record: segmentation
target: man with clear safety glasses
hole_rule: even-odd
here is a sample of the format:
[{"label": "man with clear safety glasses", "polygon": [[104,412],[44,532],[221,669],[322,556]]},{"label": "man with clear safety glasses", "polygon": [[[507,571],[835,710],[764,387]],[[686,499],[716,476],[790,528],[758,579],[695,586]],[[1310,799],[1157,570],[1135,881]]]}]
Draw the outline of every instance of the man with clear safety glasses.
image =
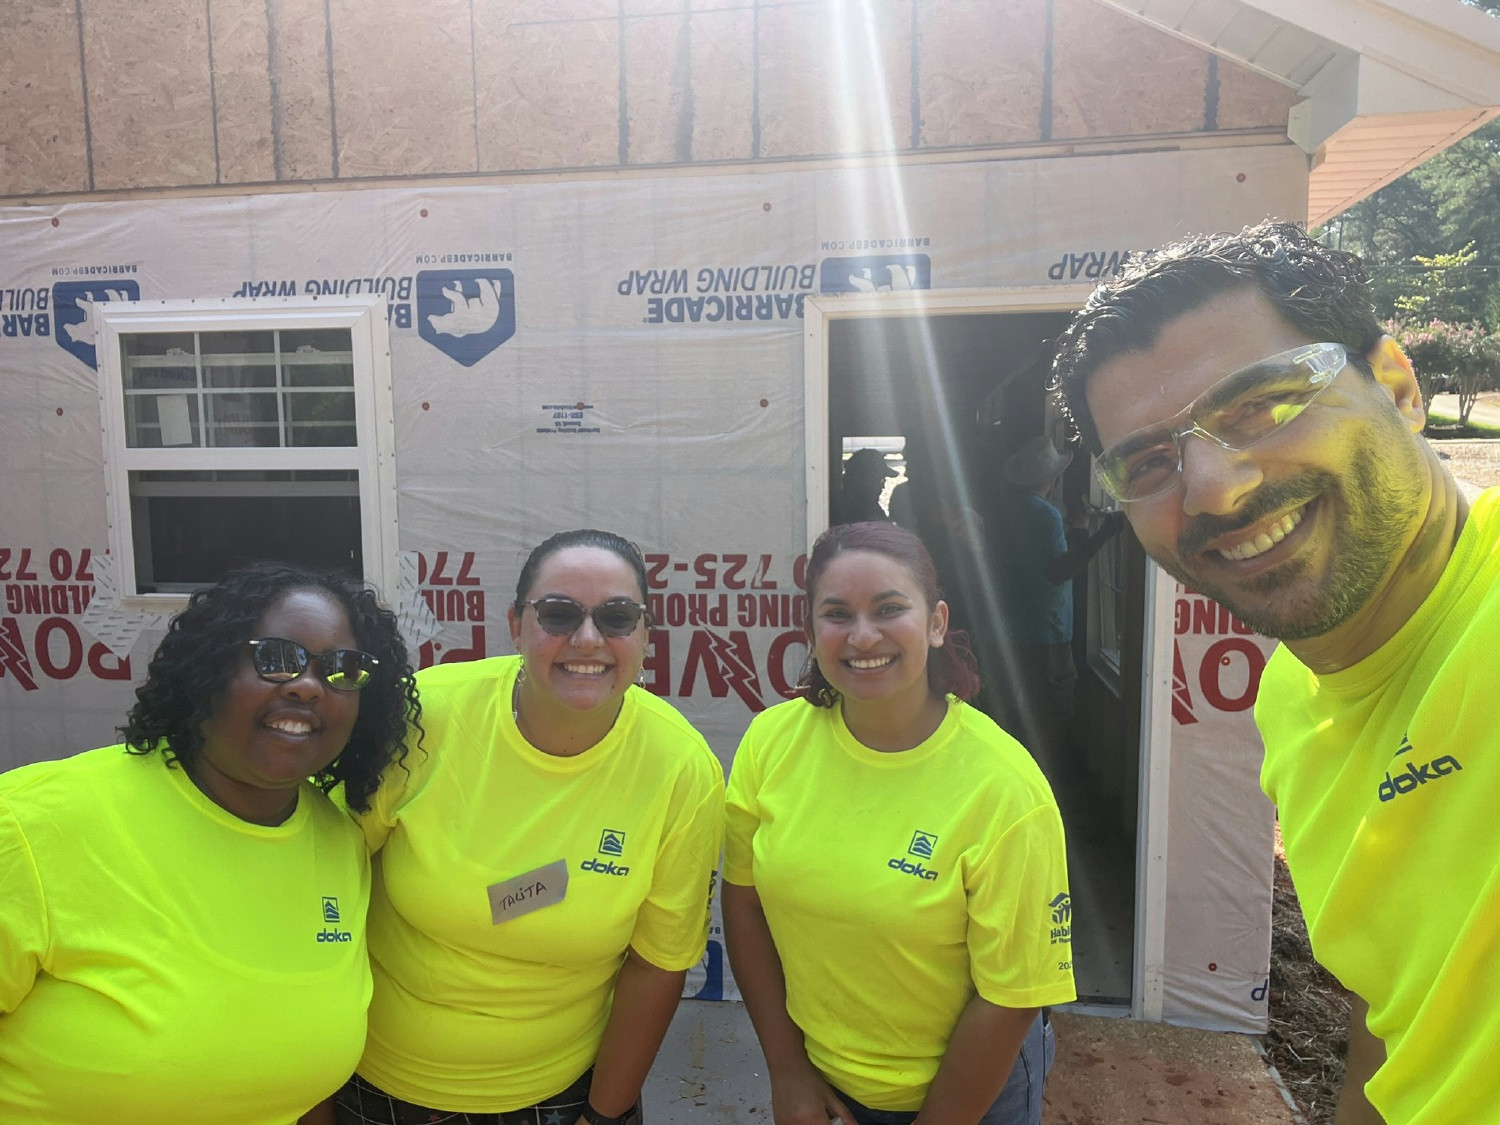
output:
[{"label": "man with clear safety glasses", "polygon": [[1421,432],[1427,418],[1410,361],[1378,323],[1359,259],[1325,247],[1291,224],[1265,223],[1234,235],[1195,237],[1133,259],[1126,273],[1098,287],[1060,341],[1052,386],[1095,458],[1099,483],[1120,503],[1145,550],[1175,578],[1225,605],[1259,632],[1282,641],[1262,677],[1255,716],[1267,746],[1261,784],[1278,808],[1286,851],[1316,956],[1355,994],[1348,1066],[1337,1124],[1385,1121],[1394,1125],[1500,1120],[1500,805],[1500,724],[1493,718],[1500,675],[1500,488],[1481,494],[1471,506]]}]

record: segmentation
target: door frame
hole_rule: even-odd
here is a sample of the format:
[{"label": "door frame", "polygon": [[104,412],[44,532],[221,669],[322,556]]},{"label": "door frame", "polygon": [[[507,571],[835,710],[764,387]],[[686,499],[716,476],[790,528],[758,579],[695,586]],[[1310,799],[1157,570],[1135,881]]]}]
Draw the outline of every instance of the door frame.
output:
[{"label": "door frame", "polygon": [[[1131,1017],[1159,1022],[1162,1014],[1165,937],[1168,810],[1171,739],[1171,695],[1174,586],[1171,579],[1148,559],[1146,574],[1141,693],[1140,764],[1137,813]],[[807,296],[804,303],[804,444],[806,495],[806,550],[827,526],[829,506],[828,424],[829,326],[833,320],[1077,311],[1095,288],[1092,283],[1081,285],[951,289]]]}]

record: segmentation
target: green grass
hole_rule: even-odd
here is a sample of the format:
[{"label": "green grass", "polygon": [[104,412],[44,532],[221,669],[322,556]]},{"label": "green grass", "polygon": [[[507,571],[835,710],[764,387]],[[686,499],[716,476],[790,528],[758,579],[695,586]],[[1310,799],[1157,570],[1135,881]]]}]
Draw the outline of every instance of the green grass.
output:
[{"label": "green grass", "polygon": [[[1472,416],[1468,425],[1469,434],[1476,438],[1500,438],[1500,427],[1482,424],[1474,420]],[[1458,427],[1458,421],[1456,417],[1437,412],[1431,412],[1428,416],[1428,427]]]}]

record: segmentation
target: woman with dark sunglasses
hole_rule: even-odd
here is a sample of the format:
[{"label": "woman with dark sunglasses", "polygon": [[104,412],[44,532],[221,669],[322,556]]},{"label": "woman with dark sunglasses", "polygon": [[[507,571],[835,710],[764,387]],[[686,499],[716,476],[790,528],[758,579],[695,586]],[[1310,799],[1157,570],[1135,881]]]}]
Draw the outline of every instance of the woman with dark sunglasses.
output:
[{"label": "woman with dark sunglasses", "polygon": [[362,822],[376,862],[370,941],[375,983],[369,1043],[357,1074],[335,1100],[340,1123],[453,1122],[474,1125],[605,1125],[640,1120],[639,1092],[681,995],[685,971],[699,961],[706,947],[708,894],[722,834],[723,770],[700,735],[671,706],[637,686],[648,644],[645,564],[636,546],[606,531],[582,530],[556,534],[532,551],[522,570],[508,618],[518,655],[430,668],[420,673],[427,750],[388,774]]},{"label": "woman with dark sunglasses", "polygon": [[239,571],[193,596],[157,648],[117,745],[12,771],[0,778],[0,1119],[11,1125],[122,1125],[193,1122],[197,1125],[291,1125],[344,1081],[363,1049],[371,984],[364,937],[370,870],[360,833],[325,794],[341,782],[351,805],[365,808],[384,768],[401,757],[409,723],[420,719],[412,672],[393,615],[344,577],[268,563]]},{"label": "woman with dark sunglasses", "polygon": [[835,526],[816,540],[806,568],[810,660],[800,682],[804,697],[768,709],[753,720],[737,752],[729,785],[723,904],[728,952],[768,1065],[775,1125],[1039,1125],[1052,1040],[1041,1007],[1074,1000],[1064,840],[1060,815],[1045,778],[1023,747],[965,701],[980,688],[975,661],[962,632],[950,631],[932,560],[917,535],[884,522]]}]

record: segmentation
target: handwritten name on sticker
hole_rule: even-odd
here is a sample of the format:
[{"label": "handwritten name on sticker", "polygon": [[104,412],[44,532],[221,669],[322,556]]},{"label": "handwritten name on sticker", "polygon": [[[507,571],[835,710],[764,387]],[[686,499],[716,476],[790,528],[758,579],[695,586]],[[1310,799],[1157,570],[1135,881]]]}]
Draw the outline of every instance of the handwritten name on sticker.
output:
[{"label": "handwritten name on sticker", "polygon": [[493,923],[498,925],[562,901],[566,894],[568,875],[566,860],[560,859],[529,872],[492,885],[487,888]]}]

